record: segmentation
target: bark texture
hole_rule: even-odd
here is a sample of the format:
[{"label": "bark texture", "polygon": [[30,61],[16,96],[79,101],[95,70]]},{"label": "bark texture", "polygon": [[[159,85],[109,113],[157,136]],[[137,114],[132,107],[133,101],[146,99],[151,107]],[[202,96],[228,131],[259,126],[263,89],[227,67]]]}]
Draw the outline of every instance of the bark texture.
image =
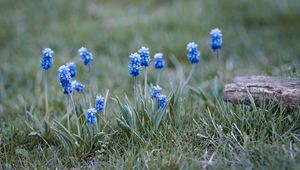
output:
[{"label": "bark texture", "polygon": [[247,104],[251,103],[251,96],[252,96],[256,104],[259,104],[262,99],[266,99],[266,100],[285,104],[288,108],[293,109],[300,109],[300,79],[294,78],[279,77],[263,76],[241,76],[239,77],[235,77],[231,83],[225,85],[223,96],[223,100],[229,102],[237,104]]}]

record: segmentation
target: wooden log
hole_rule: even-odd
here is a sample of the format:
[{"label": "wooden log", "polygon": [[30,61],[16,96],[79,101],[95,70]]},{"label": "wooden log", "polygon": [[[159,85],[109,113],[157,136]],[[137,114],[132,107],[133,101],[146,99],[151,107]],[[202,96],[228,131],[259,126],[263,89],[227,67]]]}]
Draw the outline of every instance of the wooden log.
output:
[{"label": "wooden log", "polygon": [[236,104],[247,104],[251,103],[251,96],[252,96],[256,104],[263,99],[277,103],[281,103],[285,104],[288,108],[293,109],[300,109],[300,79],[294,78],[279,77],[263,76],[241,76],[239,77],[235,77],[231,83],[225,85],[223,96],[223,101],[230,102]]}]

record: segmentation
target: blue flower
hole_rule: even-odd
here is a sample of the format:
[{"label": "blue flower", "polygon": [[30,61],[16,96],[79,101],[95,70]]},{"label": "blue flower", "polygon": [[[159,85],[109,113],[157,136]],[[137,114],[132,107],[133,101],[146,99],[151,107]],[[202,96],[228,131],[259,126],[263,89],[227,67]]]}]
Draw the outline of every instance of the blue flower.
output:
[{"label": "blue flower", "polygon": [[90,65],[93,59],[92,53],[87,50],[87,48],[83,47],[81,47],[78,51],[83,61],[84,65]]},{"label": "blue flower", "polygon": [[42,68],[45,70],[48,70],[53,64],[53,54],[54,52],[50,49],[52,48],[46,48],[42,51],[42,55],[40,63]]},{"label": "blue flower", "polygon": [[154,86],[153,85],[151,92],[152,99],[153,98],[158,98],[159,97],[161,93],[161,89],[163,89],[158,85]]},{"label": "blue flower", "polygon": [[143,47],[141,47],[138,52],[139,56],[140,54],[141,60],[141,66],[143,66],[148,67],[150,63],[151,60],[150,55],[149,48]]},{"label": "blue flower", "polygon": [[87,114],[86,121],[91,124],[94,124],[96,121],[97,120],[96,115],[97,112],[95,108],[90,108],[87,110]]},{"label": "blue flower", "polygon": [[216,28],[214,29],[212,29],[210,33],[210,41],[211,47],[213,50],[214,51],[215,51],[222,48],[222,34],[220,29]]},{"label": "blue flower", "polygon": [[139,54],[137,53],[133,53],[129,55],[130,59],[130,62],[128,68],[129,66],[129,72],[133,77],[134,75],[134,77],[139,75],[140,74],[141,62],[141,58]]},{"label": "blue flower", "polygon": [[61,87],[62,85],[63,91],[65,94],[69,94],[72,93],[72,80],[70,72],[68,67],[64,65],[63,65],[59,67],[58,72],[58,76],[60,83]]},{"label": "blue flower", "polygon": [[158,99],[159,107],[164,107],[166,104],[166,96],[162,94],[158,96]]},{"label": "blue flower", "polygon": [[72,89],[76,90],[78,92],[82,92],[84,90],[85,86],[85,85],[80,82],[79,82],[75,80],[73,81],[72,82]]},{"label": "blue flower", "polygon": [[164,68],[165,64],[165,62],[163,58],[163,54],[161,53],[156,53],[154,56],[154,65],[156,69],[160,69]]},{"label": "blue flower", "polygon": [[96,96],[95,107],[98,112],[102,111],[104,108],[105,98],[101,96]]},{"label": "blue flower", "polygon": [[200,58],[200,53],[198,49],[198,45],[196,43],[192,42],[191,42],[187,44],[186,48],[187,52],[187,56],[189,60],[191,63],[192,64],[197,64],[199,62]]},{"label": "blue flower", "polygon": [[70,74],[72,78],[76,76],[77,72],[75,63],[71,62],[70,62],[65,65],[69,68]]}]

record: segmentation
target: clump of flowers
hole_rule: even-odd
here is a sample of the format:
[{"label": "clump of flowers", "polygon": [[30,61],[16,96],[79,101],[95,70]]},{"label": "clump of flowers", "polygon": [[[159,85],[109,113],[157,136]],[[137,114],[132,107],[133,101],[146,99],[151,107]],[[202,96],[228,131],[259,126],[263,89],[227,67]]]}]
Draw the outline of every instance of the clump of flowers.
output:
[{"label": "clump of flowers", "polygon": [[[132,53],[129,55],[130,61],[128,67],[129,74],[134,78],[134,91],[136,104],[141,104],[136,106],[137,113],[139,113],[140,109],[144,109],[144,111],[148,111],[148,101],[144,102],[144,100],[139,103],[139,83],[138,79],[141,72],[141,68],[144,67],[145,101],[147,98],[147,68],[150,66],[151,60],[149,48],[142,46],[136,53]],[[81,92],[85,89],[85,85],[78,81],[71,81],[77,74],[76,66],[74,62],[70,62],[65,65],[60,66],[58,69],[58,78],[63,92],[68,98],[67,116],[68,122],[68,128],[71,132],[70,121],[70,106],[72,101],[76,117],[78,134],[80,136],[81,131],[80,124],[80,120],[76,112],[75,105],[72,96],[72,91]],[[91,96],[92,98],[91,75],[93,56],[91,52],[84,47],[81,47],[78,51],[84,65],[89,66],[89,100],[90,108],[86,110],[86,122],[90,124],[97,122],[97,112],[105,112],[105,107],[108,96],[109,90],[107,92],[105,97],[100,96],[96,96],[94,108],[92,107]],[[154,113],[159,110],[159,122],[164,116],[165,110],[160,108],[166,108],[168,102],[166,94],[162,94],[162,89],[159,85],[160,79],[160,72],[165,66],[164,54],[160,53],[156,53],[154,56],[154,66],[157,71],[156,85],[152,87],[150,93],[152,99],[151,103],[151,108]],[[191,78],[196,66],[200,61],[201,55],[198,46],[195,42],[191,42],[186,45],[186,55],[192,66],[191,70],[187,78],[183,84],[180,84],[179,94],[188,83]],[[51,68],[53,64],[53,51],[49,48],[45,48],[42,52],[42,56],[40,62],[40,67],[44,70],[45,76],[44,82],[45,86],[45,94],[46,116],[48,112],[47,85],[47,70]],[[210,43],[212,50],[218,54],[218,52],[222,47],[222,32],[217,28],[211,30],[210,35]],[[133,124],[136,120],[132,113],[130,109],[127,113],[132,115]],[[129,109],[127,105],[125,105],[120,107],[127,107],[123,110]],[[158,127],[160,123],[156,123],[155,127]],[[177,98],[176,101],[171,103],[178,103]],[[124,105],[121,102],[120,105]],[[100,116],[99,123],[100,123]]]},{"label": "clump of flowers", "polygon": [[58,72],[58,77],[60,82],[61,88],[62,86],[63,91],[65,94],[69,94],[72,93],[72,80],[69,68],[67,66],[63,65],[59,67]]},{"label": "clump of flowers", "polygon": [[161,53],[156,53],[154,56],[154,65],[156,69],[160,69],[164,68],[165,64],[164,57],[163,59],[163,54]]},{"label": "clump of flowers", "polygon": [[128,68],[129,66],[129,73],[134,77],[139,76],[140,72],[141,64],[141,58],[139,54],[137,53],[133,53],[129,55],[130,59],[130,62]]},{"label": "clump of flowers", "polygon": [[189,42],[191,43],[188,43],[186,48],[187,52],[187,56],[189,60],[191,63],[192,64],[198,64],[200,59],[200,53],[198,49],[198,45],[194,42]]},{"label": "clump of flowers", "polygon": [[149,48],[143,47],[141,47],[138,51],[139,56],[140,54],[141,60],[141,66],[147,67],[149,66],[151,61]]},{"label": "clump of flowers", "polygon": [[99,112],[103,110],[105,106],[105,98],[101,96],[96,96],[95,105],[96,110]]},{"label": "clump of flowers", "polygon": [[87,48],[83,47],[82,47],[78,50],[80,57],[81,55],[82,60],[85,66],[86,65],[90,65],[93,59],[93,57],[92,53],[87,50]]},{"label": "clump of flowers", "polygon": [[210,43],[211,47],[214,52],[217,52],[217,56],[218,55],[218,51],[222,48],[222,33],[220,29],[219,28],[215,28],[211,30],[210,35]]},{"label": "clump of flowers", "polygon": [[45,48],[42,52],[41,63],[40,61],[41,66],[44,70],[48,70],[53,64],[53,54],[54,52],[50,49],[52,48]]},{"label": "clump of flowers", "polygon": [[157,99],[158,99],[158,103],[160,108],[164,107],[166,104],[166,96],[164,94],[160,94]]},{"label": "clump of flowers", "polygon": [[76,76],[77,72],[75,63],[74,62],[70,62],[65,65],[69,68],[70,74],[72,78]]},{"label": "clump of flowers", "polygon": [[75,80],[73,81],[72,82],[72,89],[78,92],[82,92],[84,90],[85,86],[85,85],[80,82],[79,82]]},{"label": "clump of flowers", "polygon": [[97,120],[96,116],[97,110],[94,108],[89,108],[87,111],[86,121],[90,124],[92,124],[93,125],[96,121]]},{"label": "clump of flowers", "polygon": [[151,95],[154,100],[157,101],[159,108],[164,107],[166,104],[166,97],[165,95],[161,93],[162,88],[160,86],[156,85],[157,86],[153,86],[151,90]]},{"label": "clump of flowers", "polygon": [[154,86],[152,88],[152,95],[151,93],[152,98],[158,98],[161,93],[162,88],[158,85]]},{"label": "clump of flowers", "polygon": [[159,85],[160,77],[160,70],[165,67],[165,62],[163,56],[163,54],[161,53],[156,53],[154,56],[154,66],[157,70],[157,82],[156,80],[157,85]]}]

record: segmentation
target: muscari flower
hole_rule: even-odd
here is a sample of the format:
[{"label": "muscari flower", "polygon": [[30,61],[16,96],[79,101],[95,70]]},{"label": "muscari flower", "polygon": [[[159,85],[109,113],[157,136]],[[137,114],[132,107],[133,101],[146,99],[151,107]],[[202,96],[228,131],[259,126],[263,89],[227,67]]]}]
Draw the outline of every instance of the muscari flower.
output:
[{"label": "muscari flower", "polygon": [[141,60],[141,66],[148,67],[150,64],[151,59],[150,56],[149,48],[143,47],[141,47],[138,52],[139,56],[140,54]]},{"label": "muscari flower", "polygon": [[162,94],[160,94],[157,99],[158,99],[159,107],[164,107],[166,104],[166,96]]},{"label": "muscari flower", "polygon": [[222,33],[220,29],[216,28],[214,29],[212,29],[210,33],[210,41],[211,47],[213,50],[214,51],[215,51],[222,48]]},{"label": "muscari flower", "polygon": [[65,65],[69,68],[70,74],[72,78],[76,76],[77,72],[75,63],[71,62],[70,62]]},{"label": "muscari flower", "polygon": [[103,110],[104,108],[105,98],[101,96],[96,96],[95,107],[98,112]]},{"label": "muscari flower", "polygon": [[83,61],[84,65],[90,65],[93,59],[92,53],[87,50],[87,48],[83,47],[81,47],[78,51]]},{"label": "muscari flower", "polygon": [[72,93],[72,80],[70,72],[68,67],[64,65],[63,65],[59,67],[58,72],[58,76],[60,83],[61,87],[62,85],[63,91],[65,94],[69,94]]},{"label": "muscari flower", "polygon": [[129,72],[133,77],[134,75],[134,77],[139,75],[140,74],[141,62],[141,58],[139,54],[137,53],[133,53],[129,55],[130,59],[130,62],[128,68],[129,66]]},{"label": "muscari flower", "polygon": [[52,48],[46,48],[42,51],[42,55],[40,63],[42,68],[45,70],[48,70],[53,64],[53,54],[54,52],[50,49]]},{"label": "muscari flower", "polygon": [[96,121],[97,120],[96,115],[97,112],[95,108],[90,108],[87,110],[87,114],[86,121],[91,124],[94,124]]},{"label": "muscari flower", "polygon": [[191,42],[187,44],[186,48],[187,52],[187,56],[189,60],[191,63],[192,64],[197,64],[199,62],[200,58],[200,53],[198,49],[198,45],[196,43],[192,42]]},{"label": "muscari flower", "polygon": [[163,89],[158,85],[154,86],[153,85],[151,92],[152,99],[153,98],[158,98],[161,93],[161,89]]},{"label": "muscari flower", "polygon": [[161,69],[165,66],[165,62],[163,58],[163,54],[161,53],[156,53],[154,56],[154,65],[156,69]]},{"label": "muscari flower", "polygon": [[80,82],[79,82],[75,80],[73,81],[72,82],[72,89],[77,91],[78,92],[82,92],[84,90],[85,86],[85,85]]}]

